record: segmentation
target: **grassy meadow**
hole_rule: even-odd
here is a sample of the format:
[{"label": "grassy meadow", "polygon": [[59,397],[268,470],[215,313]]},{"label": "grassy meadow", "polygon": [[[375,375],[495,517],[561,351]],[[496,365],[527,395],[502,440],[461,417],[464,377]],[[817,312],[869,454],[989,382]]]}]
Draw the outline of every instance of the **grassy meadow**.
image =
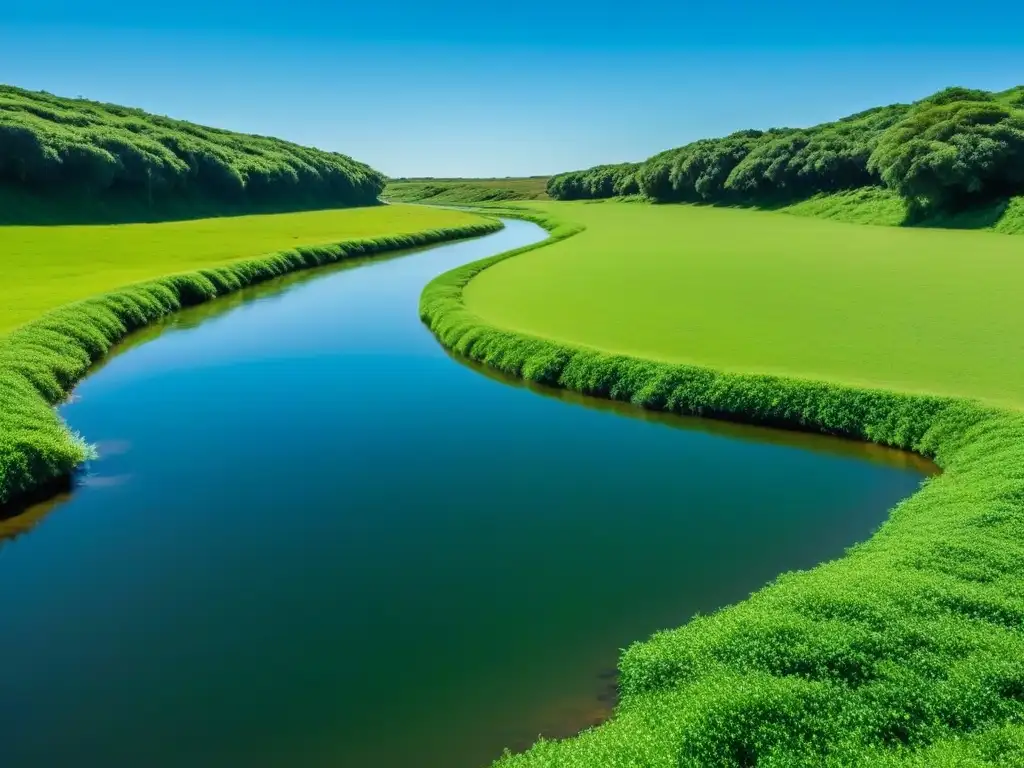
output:
[{"label": "grassy meadow", "polygon": [[519,200],[539,200],[548,199],[546,187],[548,177],[528,177],[524,178],[511,178],[393,179],[389,181],[382,194],[382,198],[396,202],[410,202],[448,205],[453,204],[492,203]]},{"label": "grassy meadow", "polygon": [[542,740],[525,752],[497,760],[496,768],[825,766],[977,768],[1024,764],[1024,391],[1019,360],[1022,324],[1014,296],[1021,292],[1024,240],[992,233],[873,227],[748,210],[611,203],[556,203],[516,206],[551,232],[549,243],[479,261],[439,276],[422,293],[420,315],[445,346],[478,362],[527,380],[650,409],[830,433],[896,447],[933,459],[943,471],[895,508],[874,537],[810,571],[783,574],[743,602],[632,644],[619,659],[620,702],[612,720],[563,741]]},{"label": "grassy meadow", "polygon": [[466,308],[497,326],[577,345],[659,361],[707,365],[725,371],[770,373],[912,392],[962,396],[1024,406],[1024,317],[1016,299],[1024,290],[1024,239],[976,232],[865,226],[757,211],[690,206],[655,206],[608,202],[530,204],[529,210],[556,215],[584,225],[587,230],[568,240],[503,262],[481,273],[465,289]]},{"label": "grassy meadow", "polygon": [[466,226],[479,221],[478,217],[458,211],[396,205],[269,215],[229,217],[147,224],[60,226],[0,226],[0,251],[3,255],[4,280],[0,282],[0,335],[58,306],[144,280],[204,268],[287,249],[389,235],[406,235],[428,230]]}]

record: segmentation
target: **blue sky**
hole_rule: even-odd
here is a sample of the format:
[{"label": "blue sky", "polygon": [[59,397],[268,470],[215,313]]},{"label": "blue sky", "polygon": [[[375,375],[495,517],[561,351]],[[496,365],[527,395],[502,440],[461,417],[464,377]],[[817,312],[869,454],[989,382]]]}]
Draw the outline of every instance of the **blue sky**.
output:
[{"label": "blue sky", "polygon": [[669,147],[747,127],[812,124],[883,103],[912,100],[952,83],[999,90],[1024,81],[1024,4],[993,0],[965,3],[863,0],[859,2],[646,2],[618,3],[518,0],[514,3],[367,2],[362,5],[296,0],[266,4],[228,0],[178,0],[171,5],[106,0],[41,2],[5,9],[0,35],[0,82],[115,102],[212,125],[272,135],[353,155],[392,175],[531,175],[646,157]]}]

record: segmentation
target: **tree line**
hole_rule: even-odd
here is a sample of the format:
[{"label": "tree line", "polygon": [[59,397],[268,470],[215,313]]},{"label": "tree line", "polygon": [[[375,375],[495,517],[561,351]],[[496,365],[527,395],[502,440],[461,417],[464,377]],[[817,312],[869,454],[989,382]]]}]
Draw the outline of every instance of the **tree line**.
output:
[{"label": "tree line", "polygon": [[833,122],[802,129],[743,130],[721,138],[700,140],[656,155],[641,163],[609,165],[555,175],[548,181],[549,196],[563,200],[610,197],[638,193],[654,201],[738,204],[772,204],[807,198],[819,193],[870,186],[886,186],[907,199],[911,210],[956,209],[1002,197],[1024,193],[1024,85],[998,93],[957,87],[948,88],[913,104],[878,107]]},{"label": "tree line", "polygon": [[98,196],[121,193],[155,202],[166,199],[195,197],[239,204],[367,205],[375,203],[386,182],[383,174],[343,154],[312,149],[274,138],[230,132],[147,113],[142,110],[0,86],[0,183],[38,192]]}]

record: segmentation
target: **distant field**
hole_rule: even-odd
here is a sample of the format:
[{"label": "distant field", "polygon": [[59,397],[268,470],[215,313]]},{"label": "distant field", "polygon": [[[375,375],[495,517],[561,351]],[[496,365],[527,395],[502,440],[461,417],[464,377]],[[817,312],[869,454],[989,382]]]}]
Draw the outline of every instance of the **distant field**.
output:
[{"label": "distant field", "polygon": [[560,341],[657,360],[696,363],[730,371],[777,373],[908,391],[961,395],[1024,406],[1024,315],[1018,305],[1024,290],[1024,240],[990,233],[863,226],[758,211],[686,206],[655,206],[606,202],[602,203],[529,203],[527,207],[586,225],[588,230],[566,241],[506,260],[475,277],[464,290],[467,308],[492,324]]},{"label": "distant field", "polygon": [[396,179],[389,182],[382,194],[382,198],[394,201],[450,204],[511,201],[516,200],[547,200],[548,196],[546,191],[547,177],[529,177],[525,178],[465,179]]},{"label": "distant field", "polygon": [[150,224],[80,226],[0,226],[0,251],[3,255],[3,278],[0,282],[0,334],[64,303],[99,294],[126,284],[300,246],[466,225],[480,221],[477,217],[460,212],[411,206],[379,206],[363,208],[207,219]]}]

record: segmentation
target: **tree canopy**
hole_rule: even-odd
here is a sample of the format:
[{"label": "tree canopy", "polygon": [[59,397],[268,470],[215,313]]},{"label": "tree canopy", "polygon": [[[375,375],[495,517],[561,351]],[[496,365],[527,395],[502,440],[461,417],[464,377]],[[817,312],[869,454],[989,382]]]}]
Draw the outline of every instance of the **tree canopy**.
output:
[{"label": "tree canopy", "polygon": [[566,200],[604,198],[636,194],[640,191],[636,175],[639,164],[631,163],[624,163],[597,166],[584,170],[565,173],[551,177],[546,185],[548,194],[551,198]]},{"label": "tree canopy", "polygon": [[604,166],[556,175],[548,183],[549,196],[558,199],[599,198],[639,192],[653,201],[758,204],[795,201],[824,192],[885,185],[919,208],[960,208],[1024,192],[1024,85],[1000,93],[957,87],[945,89],[911,105],[898,104],[870,109],[833,122],[800,129],[743,130],[721,138],[703,139],[656,155],[641,163]]},{"label": "tree canopy", "polygon": [[386,182],[384,175],[345,155],[308,148],[278,139],[209,128],[116,105],[62,97],[0,85],[0,183],[44,193],[78,193],[91,196],[119,193],[141,196],[151,201],[168,198],[194,196],[236,203],[273,204],[365,205],[374,203]]}]

